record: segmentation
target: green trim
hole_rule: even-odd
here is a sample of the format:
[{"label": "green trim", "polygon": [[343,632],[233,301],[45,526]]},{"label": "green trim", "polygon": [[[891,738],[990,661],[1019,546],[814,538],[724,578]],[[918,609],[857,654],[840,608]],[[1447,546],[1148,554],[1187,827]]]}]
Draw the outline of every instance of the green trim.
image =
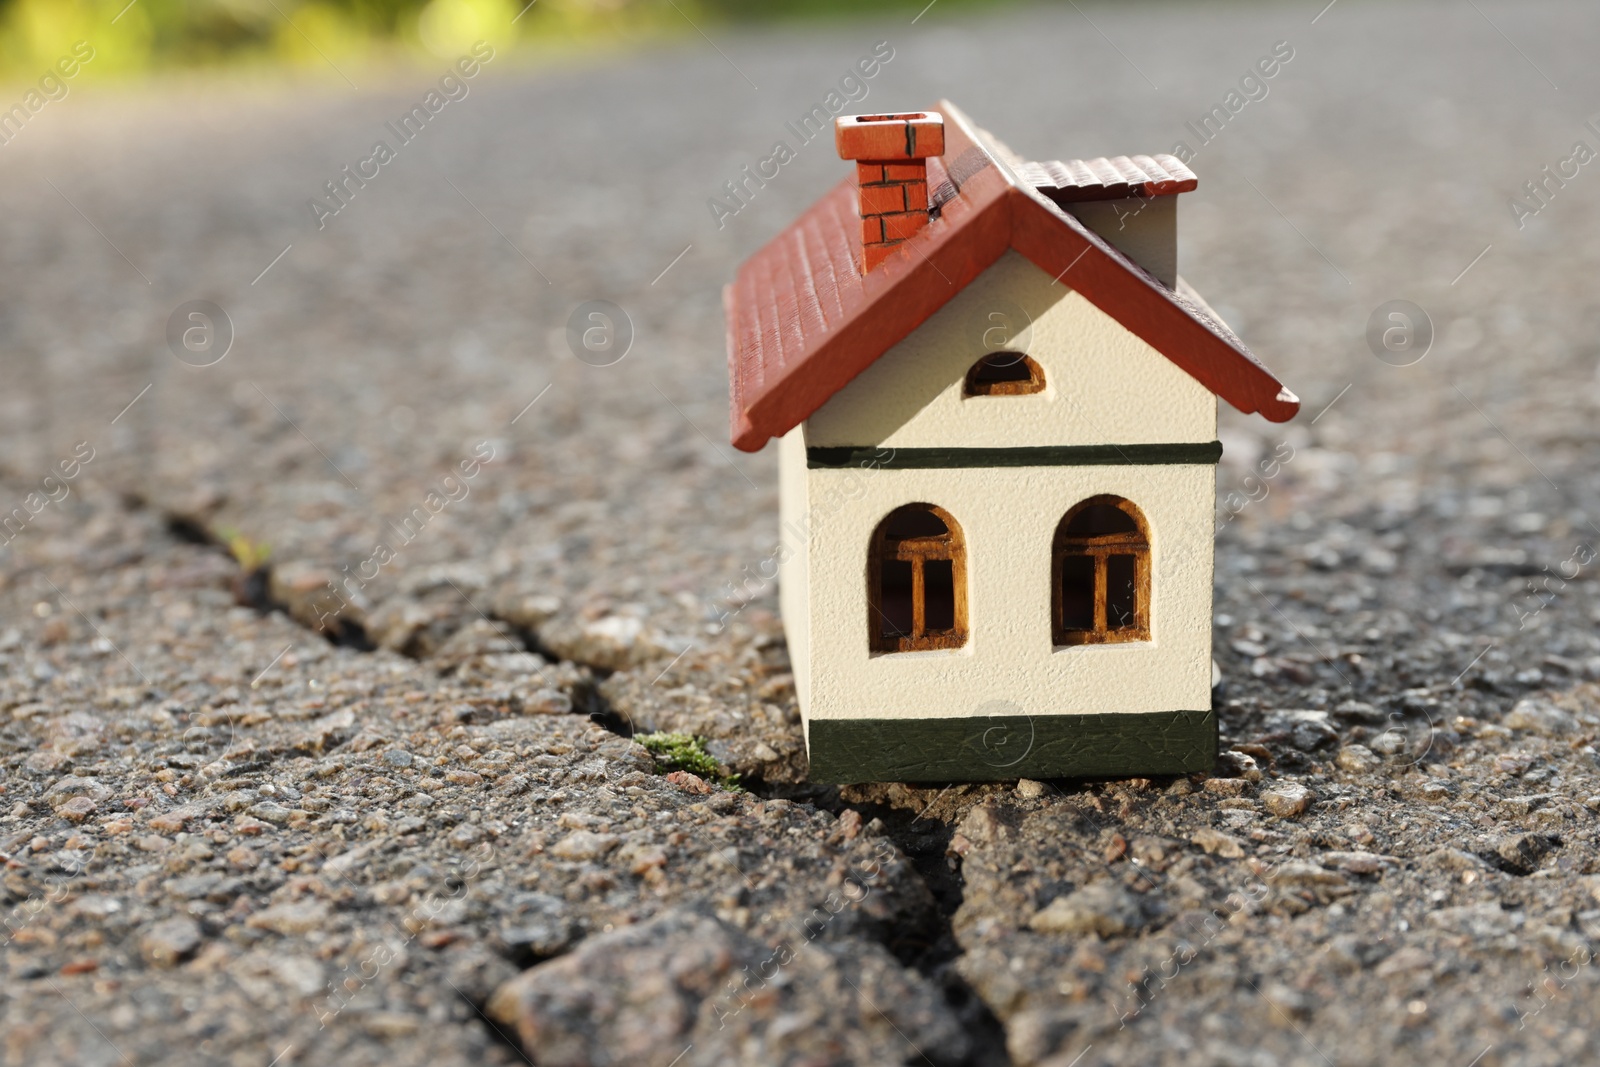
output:
[{"label": "green trim", "polygon": [[1218,721],[1214,710],[1150,713],[1053,714],[902,719],[813,719],[808,725],[810,781],[820,783],[988,781],[1022,778],[1062,778],[1142,776],[1214,771],[1218,745]]},{"label": "green trim", "polygon": [[983,468],[1016,467],[1124,465],[1216,465],[1222,454],[1221,441],[1201,442],[966,448],[905,448],[841,446],[807,448],[807,467],[813,469],[872,467],[887,469]]}]

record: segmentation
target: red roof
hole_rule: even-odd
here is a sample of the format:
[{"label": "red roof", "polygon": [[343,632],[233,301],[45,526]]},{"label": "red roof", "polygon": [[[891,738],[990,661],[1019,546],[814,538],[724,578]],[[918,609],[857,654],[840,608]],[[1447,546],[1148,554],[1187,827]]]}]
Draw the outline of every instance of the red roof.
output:
[{"label": "red roof", "polygon": [[1067,284],[1239,410],[1283,423],[1298,413],[1299,401],[1185,285],[1170,290],[1017,175],[1020,162],[948,102],[940,102],[947,136],[944,157],[928,159],[931,222],[868,275],[858,272],[860,230],[854,184],[845,178],[742,266],[723,294],[728,330],[732,444],[754,452],[810,416],[845,385],[920,325],[1011,248]]},{"label": "red roof", "polygon": [[1153,155],[1099,157],[1094,159],[1022,163],[1014,168],[1020,181],[1036,188],[1057,203],[1120,198],[1166,196],[1194,190],[1199,182],[1196,175],[1176,157],[1165,153]]}]

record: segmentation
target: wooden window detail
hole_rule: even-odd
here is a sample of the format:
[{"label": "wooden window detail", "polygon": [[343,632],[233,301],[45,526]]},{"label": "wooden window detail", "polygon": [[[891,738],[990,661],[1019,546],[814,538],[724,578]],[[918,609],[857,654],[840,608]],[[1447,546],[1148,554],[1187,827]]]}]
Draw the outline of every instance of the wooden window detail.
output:
[{"label": "wooden window detail", "polygon": [[878,653],[957,648],[967,640],[965,552],[960,528],[947,512],[930,504],[916,503],[897,508],[879,523],[870,542],[868,568],[870,648]]},{"label": "wooden window detail", "polygon": [[1150,640],[1151,565],[1148,530],[1139,509],[1126,500],[1110,495],[1092,497],[1074,506],[1057,526],[1052,553],[1052,623],[1054,644],[1061,646]]},{"label": "wooden window detail", "polygon": [[1042,368],[1028,356],[1020,352],[1002,351],[985,355],[970,368],[966,376],[964,392],[966,396],[1003,396],[1033,394],[1044,391],[1045,383]]}]

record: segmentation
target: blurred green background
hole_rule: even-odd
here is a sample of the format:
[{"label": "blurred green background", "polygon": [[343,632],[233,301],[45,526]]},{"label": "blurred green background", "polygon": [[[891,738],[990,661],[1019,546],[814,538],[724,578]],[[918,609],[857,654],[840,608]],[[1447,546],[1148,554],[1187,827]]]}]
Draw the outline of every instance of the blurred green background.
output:
[{"label": "blurred green background", "polygon": [[[536,0],[530,6],[526,0],[131,0],[0,0],[0,81],[34,82],[82,40],[93,49],[93,59],[82,67],[83,80],[126,78],[159,70],[227,67],[243,69],[357,67],[403,63],[431,57],[456,58],[478,39],[500,46],[582,44],[691,34],[732,21],[830,17],[926,6],[927,0]],[[942,8],[980,6],[997,0],[938,0]]]}]

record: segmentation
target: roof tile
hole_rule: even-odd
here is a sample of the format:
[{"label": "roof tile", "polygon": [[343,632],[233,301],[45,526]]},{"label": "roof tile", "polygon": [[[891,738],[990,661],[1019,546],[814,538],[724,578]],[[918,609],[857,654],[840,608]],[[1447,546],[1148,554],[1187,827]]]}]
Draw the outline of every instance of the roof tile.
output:
[{"label": "roof tile", "polygon": [[1018,179],[1032,186],[1057,203],[1066,203],[1093,200],[1173,195],[1195,189],[1198,183],[1196,175],[1172,154],[1159,153],[1155,155],[1099,157],[1093,159],[1021,163],[1017,168]]}]

